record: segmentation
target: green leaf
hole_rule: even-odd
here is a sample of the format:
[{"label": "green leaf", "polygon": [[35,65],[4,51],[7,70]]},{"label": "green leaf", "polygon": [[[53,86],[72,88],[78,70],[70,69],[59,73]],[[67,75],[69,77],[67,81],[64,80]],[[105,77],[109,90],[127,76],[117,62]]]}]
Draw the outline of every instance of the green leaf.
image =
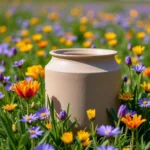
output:
[{"label": "green leaf", "polygon": [[38,145],[43,144],[46,140],[50,133],[50,131],[47,131],[43,136],[43,138],[39,141]]}]

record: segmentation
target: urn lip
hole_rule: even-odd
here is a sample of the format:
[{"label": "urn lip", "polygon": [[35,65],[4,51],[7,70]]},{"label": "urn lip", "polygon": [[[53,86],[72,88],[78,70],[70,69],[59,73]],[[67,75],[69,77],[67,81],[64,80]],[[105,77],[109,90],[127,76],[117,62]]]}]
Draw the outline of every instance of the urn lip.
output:
[{"label": "urn lip", "polygon": [[71,58],[75,59],[82,58],[87,58],[100,57],[113,56],[117,54],[118,52],[114,50],[105,49],[89,48],[67,48],[65,49],[59,49],[51,51],[50,52],[51,55],[55,57],[63,58],[70,59],[68,58],[72,59]]}]

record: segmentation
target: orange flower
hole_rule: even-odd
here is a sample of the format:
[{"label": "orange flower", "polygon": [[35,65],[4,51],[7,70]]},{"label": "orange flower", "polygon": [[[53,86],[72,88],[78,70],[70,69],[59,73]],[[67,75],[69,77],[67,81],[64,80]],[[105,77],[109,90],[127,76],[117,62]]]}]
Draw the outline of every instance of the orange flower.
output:
[{"label": "orange flower", "polygon": [[40,84],[36,81],[31,81],[33,80],[28,81],[24,80],[25,81],[21,81],[18,83],[13,85],[11,88],[13,90],[21,97],[23,98],[30,99],[36,94],[39,88]]},{"label": "orange flower", "polygon": [[143,75],[149,77],[150,77],[150,67],[148,67],[143,71]]},{"label": "orange flower", "polygon": [[142,123],[146,121],[146,119],[142,119],[142,117],[140,114],[138,117],[136,113],[135,115],[132,116],[134,117],[132,117],[128,115],[127,114],[125,118],[124,116],[121,120],[123,122],[124,122],[129,129],[134,129],[139,127]]},{"label": "orange flower", "polygon": [[45,48],[48,44],[48,42],[43,40],[44,41],[39,42],[38,45],[40,48]]}]

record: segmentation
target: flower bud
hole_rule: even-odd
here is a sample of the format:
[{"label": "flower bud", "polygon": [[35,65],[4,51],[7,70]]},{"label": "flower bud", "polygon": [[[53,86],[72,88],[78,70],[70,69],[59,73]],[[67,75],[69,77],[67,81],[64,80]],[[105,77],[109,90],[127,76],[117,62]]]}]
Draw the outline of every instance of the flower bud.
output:
[{"label": "flower bud", "polygon": [[129,49],[127,50],[132,50],[132,44],[130,42],[127,47]]},{"label": "flower bud", "polygon": [[0,73],[0,81],[1,83],[4,79],[4,77],[2,73]]},{"label": "flower bud", "polygon": [[67,116],[67,114],[65,110],[62,110],[59,115],[59,117],[61,120],[65,120]]},{"label": "flower bud", "polygon": [[16,124],[13,124],[12,127],[12,131],[15,133],[17,133],[17,129]]},{"label": "flower bud", "polygon": [[126,105],[121,105],[119,108],[118,113],[117,114],[118,118],[125,116],[126,110]]},{"label": "flower bud", "polygon": [[125,61],[125,62],[127,66],[131,66],[132,65],[132,61],[130,56],[126,56]]}]

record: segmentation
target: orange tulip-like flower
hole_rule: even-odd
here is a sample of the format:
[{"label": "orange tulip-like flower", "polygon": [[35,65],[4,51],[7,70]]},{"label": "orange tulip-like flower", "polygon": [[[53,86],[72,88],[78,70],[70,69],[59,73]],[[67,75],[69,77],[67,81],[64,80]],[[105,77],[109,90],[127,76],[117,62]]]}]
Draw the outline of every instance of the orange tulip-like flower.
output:
[{"label": "orange tulip-like flower", "polygon": [[134,117],[132,117],[128,115],[127,114],[125,118],[124,116],[121,120],[123,122],[124,122],[129,129],[135,129],[139,127],[142,123],[146,121],[146,119],[142,119],[142,117],[140,114],[138,117],[136,113],[135,115],[132,116]]},{"label": "orange tulip-like flower", "polygon": [[31,99],[37,92],[39,88],[40,84],[36,81],[31,81],[33,80],[28,81],[24,80],[25,81],[21,81],[18,83],[13,85],[11,88],[13,90],[21,97],[27,99]]}]

